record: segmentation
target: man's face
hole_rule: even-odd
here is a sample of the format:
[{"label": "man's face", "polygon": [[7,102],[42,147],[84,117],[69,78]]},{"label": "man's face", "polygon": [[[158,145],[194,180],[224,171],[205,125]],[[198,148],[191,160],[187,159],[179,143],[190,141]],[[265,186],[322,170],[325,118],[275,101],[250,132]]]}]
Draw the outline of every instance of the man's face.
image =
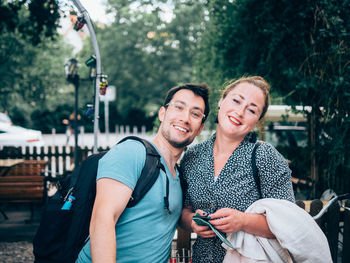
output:
[{"label": "man's face", "polygon": [[163,137],[175,148],[183,148],[191,143],[194,139],[201,131],[204,125],[202,122],[205,105],[203,98],[195,94],[191,90],[183,89],[176,92],[166,108],[162,107],[159,112],[159,118],[161,122],[160,130]]}]

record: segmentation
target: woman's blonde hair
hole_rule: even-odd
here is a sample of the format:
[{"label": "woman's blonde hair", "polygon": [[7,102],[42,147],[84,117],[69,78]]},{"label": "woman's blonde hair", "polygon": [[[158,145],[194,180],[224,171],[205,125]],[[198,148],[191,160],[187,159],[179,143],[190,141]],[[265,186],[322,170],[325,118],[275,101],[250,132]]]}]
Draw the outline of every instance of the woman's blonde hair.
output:
[{"label": "woman's blonde hair", "polygon": [[242,77],[236,80],[231,80],[227,85],[225,82],[225,87],[222,95],[222,99],[226,99],[224,98],[236,87],[240,84],[243,83],[248,83],[253,85],[261,89],[262,90],[265,97],[265,101],[259,120],[263,118],[266,113],[269,106],[269,100],[270,102],[269,93],[270,86],[265,80],[265,79],[259,76],[249,76],[247,77]]}]

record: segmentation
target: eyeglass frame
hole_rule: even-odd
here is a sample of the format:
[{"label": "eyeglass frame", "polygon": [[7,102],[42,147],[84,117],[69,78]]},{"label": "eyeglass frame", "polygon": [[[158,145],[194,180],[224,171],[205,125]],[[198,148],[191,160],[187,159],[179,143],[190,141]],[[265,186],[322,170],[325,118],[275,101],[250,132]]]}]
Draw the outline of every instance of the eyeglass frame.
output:
[{"label": "eyeglass frame", "polygon": [[[185,107],[183,108],[189,108],[189,106],[185,103],[181,101],[171,101],[163,106],[166,108],[168,108],[169,105],[173,105],[174,107],[174,104],[178,103],[182,105],[183,106]],[[194,119],[199,121],[199,120],[203,122],[203,121],[206,117],[206,116],[200,109],[194,109],[196,110],[197,110],[203,115],[197,119],[196,118],[195,116]],[[193,117],[192,111],[195,110],[193,109],[189,109],[189,111],[192,117]]]}]

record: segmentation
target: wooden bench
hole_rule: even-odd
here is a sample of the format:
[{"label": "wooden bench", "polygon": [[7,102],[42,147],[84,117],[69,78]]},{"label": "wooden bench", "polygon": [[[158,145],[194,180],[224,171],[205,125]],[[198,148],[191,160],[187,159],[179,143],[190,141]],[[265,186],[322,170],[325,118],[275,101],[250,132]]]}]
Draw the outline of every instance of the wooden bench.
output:
[{"label": "wooden bench", "polygon": [[[0,177],[0,204],[8,204],[12,203],[19,204],[29,204],[31,208],[31,221],[33,218],[33,205],[38,204],[43,204],[46,198],[46,188],[45,177],[41,173],[44,169],[47,161],[41,160],[25,160],[24,162],[13,167],[8,171],[6,175]],[[2,214],[6,219],[8,218],[6,214],[3,210],[0,210]]]},{"label": "wooden bench", "polygon": [[[338,202],[333,203],[322,217],[316,220],[316,221],[324,233],[327,238],[332,256],[333,262],[350,263],[350,210],[348,209],[350,206],[350,199],[343,201],[343,205],[348,208],[345,209],[339,206]],[[192,245],[194,241],[190,233],[178,227],[177,230],[177,238],[173,247],[171,259],[178,260],[181,262],[191,262],[191,257]],[[316,199],[311,201],[297,201],[296,204],[307,211],[312,217],[318,214],[327,202]],[[340,241],[342,244],[342,251],[338,251],[339,243]],[[341,257],[341,261],[338,261],[339,254]],[[341,231],[342,235],[338,235]]]}]

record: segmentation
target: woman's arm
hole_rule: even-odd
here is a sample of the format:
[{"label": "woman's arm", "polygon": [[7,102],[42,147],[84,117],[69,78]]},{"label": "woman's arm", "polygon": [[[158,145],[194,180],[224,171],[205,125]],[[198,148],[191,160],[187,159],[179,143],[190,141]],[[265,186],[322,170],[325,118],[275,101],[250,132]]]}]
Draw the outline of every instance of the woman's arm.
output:
[{"label": "woman's arm", "polygon": [[193,231],[191,225],[192,219],[195,213],[192,212],[192,207],[190,206],[186,206],[188,207],[183,208],[179,224],[181,228],[182,228],[187,231],[191,232]]},{"label": "woman's arm", "polygon": [[[215,235],[215,233],[210,229],[209,231],[207,226],[200,226],[195,223],[192,219],[195,214],[195,213],[192,212],[192,207],[190,206],[186,206],[188,207],[183,208],[182,213],[179,224],[180,226],[181,227],[187,231],[194,232],[198,235],[204,238],[208,238],[216,236]],[[198,213],[201,215],[206,215],[205,211],[200,210],[196,210],[196,213]]]},{"label": "woman's arm", "polygon": [[266,218],[263,214],[246,213],[234,209],[228,208],[223,208],[218,210],[215,213],[208,215],[213,219],[209,221],[214,227],[220,231],[227,233],[242,231],[259,236],[267,238],[275,238],[270,229],[267,223]]},{"label": "woman's arm", "polygon": [[284,199],[293,202],[295,202],[294,194],[292,185],[291,174],[288,164],[285,159],[270,143],[264,143],[258,147],[256,154],[257,154],[256,163],[259,172],[259,176],[261,183],[261,188],[264,198],[271,198]]}]

